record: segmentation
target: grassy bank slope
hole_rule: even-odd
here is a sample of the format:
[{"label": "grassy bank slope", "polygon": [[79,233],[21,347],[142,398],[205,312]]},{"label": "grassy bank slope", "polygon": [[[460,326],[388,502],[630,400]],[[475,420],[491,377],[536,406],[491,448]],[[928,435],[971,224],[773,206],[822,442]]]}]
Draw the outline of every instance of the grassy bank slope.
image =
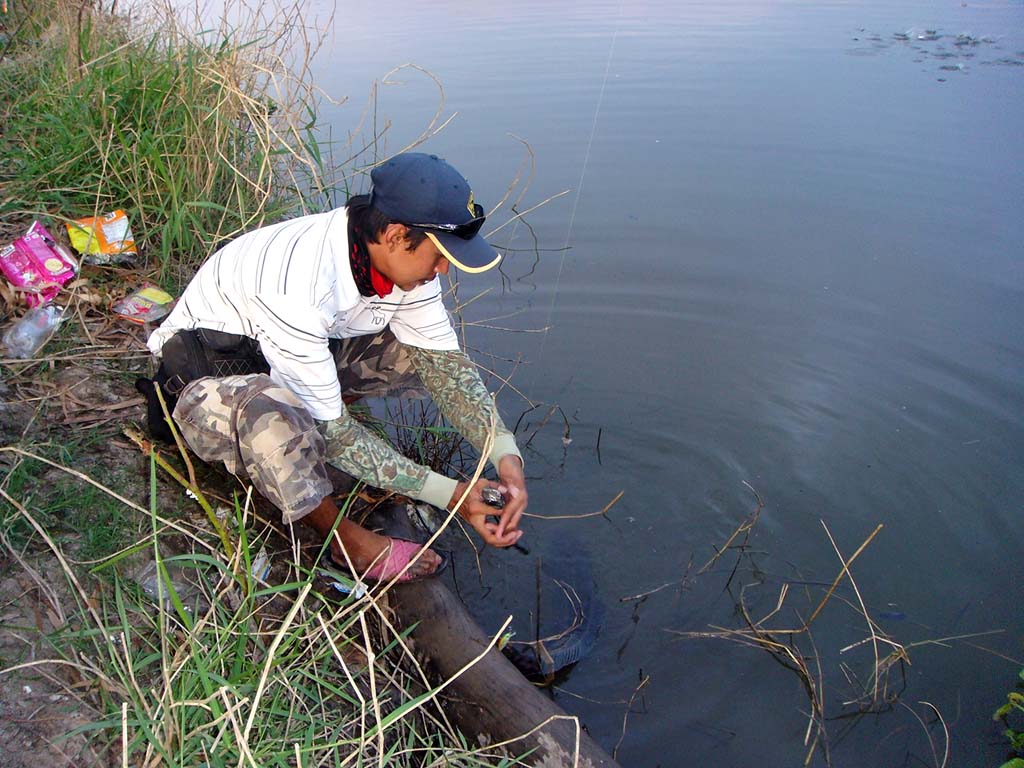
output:
[{"label": "grassy bank slope", "polygon": [[[311,558],[278,527],[276,514],[251,503],[232,479],[195,467],[172,451],[163,458],[189,484],[192,495],[124,435],[123,425],[142,415],[131,381],[150,366],[142,328],[112,321],[108,306],[114,287],[140,275],[89,266],[83,282],[61,295],[70,319],[36,361],[3,361],[0,380],[0,748],[5,766],[124,765],[140,766],[509,765],[490,750],[471,749],[443,717],[433,689],[399,633],[388,624],[385,600],[332,593],[327,580],[307,568]],[[196,36],[169,13],[129,19],[100,4],[46,0],[9,6],[0,47],[0,125],[6,145],[0,164],[0,210],[6,239],[40,217],[61,237],[64,220],[124,208],[142,251],[137,272],[158,272],[180,284],[216,244],[245,229],[309,208],[322,194],[319,148],[309,139],[317,118],[313,87],[290,72],[305,72],[305,56],[316,46],[305,37],[300,12],[237,11],[243,22]],[[270,555],[269,577],[257,564],[262,552]],[[194,498],[210,499],[208,516]]]}]

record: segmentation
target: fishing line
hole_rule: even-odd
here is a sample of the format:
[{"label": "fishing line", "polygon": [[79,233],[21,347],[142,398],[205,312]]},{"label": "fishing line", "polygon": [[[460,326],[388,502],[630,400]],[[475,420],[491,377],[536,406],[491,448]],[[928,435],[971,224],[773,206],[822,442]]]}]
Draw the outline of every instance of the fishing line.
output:
[{"label": "fishing line", "polygon": [[543,334],[537,361],[539,365],[543,358],[547,338],[550,331],[554,308],[558,295],[566,256],[572,236],[576,216],[581,196],[592,147],[610,73],[610,67],[621,22],[623,4],[619,4],[618,15],[611,40],[603,79],[594,113],[590,135],[587,143],[576,194],[571,213],[551,301],[545,326],[548,330]]}]

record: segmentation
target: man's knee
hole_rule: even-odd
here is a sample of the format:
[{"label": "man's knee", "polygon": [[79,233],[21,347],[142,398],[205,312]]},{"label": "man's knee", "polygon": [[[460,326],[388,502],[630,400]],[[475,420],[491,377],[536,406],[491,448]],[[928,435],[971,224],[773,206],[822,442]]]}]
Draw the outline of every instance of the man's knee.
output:
[{"label": "man's knee", "polygon": [[203,460],[212,462],[223,461],[230,472],[235,473],[239,470],[236,447],[238,438],[237,417],[240,406],[271,383],[268,376],[257,374],[219,378],[203,378],[190,382],[182,391],[172,414],[187,445]]},{"label": "man's knee", "polygon": [[275,383],[265,373],[248,375],[198,379],[184,389],[174,410],[174,419],[187,443],[198,456],[207,461],[224,461],[230,472],[238,472],[237,459],[240,453],[244,464],[260,460],[262,455],[269,455],[283,445],[293,444],[300,440],[315,441],[311,433],[319,437],[313,418],[294,394]]},{"label": "man's knee", "polygon": [[285,522],[291,522],[315,507],[332,489],[324,464],[326,445],[313,417],[292,392],[272,384],[255,392],[237,409],[238,452],[249,475],[263,495],[282,511]]},{"label": "man's knee", "polygon": [[325,443],[311,414],[292,392],[275,386],[263,390],[255,394],[240,407],[237,416],[237,429],[240,447],[251,454],[251,460],[261,463],[272,461],[286,464],[278,471],[302,471],[305,464],[322,462],[325,452]]},{"label": "man's knee", "polygon": [[286,522],[312,509],[332,490],[323,463],[325,444],[310,413],[292,392],[274,383],[266,374],[251,374],[243,376],[201,379],[185,388],[174,415],[187,442],[199,457],[207,461],[222,461],[227,469],[240,477],[247,476],[261,493],[282,511]]}]

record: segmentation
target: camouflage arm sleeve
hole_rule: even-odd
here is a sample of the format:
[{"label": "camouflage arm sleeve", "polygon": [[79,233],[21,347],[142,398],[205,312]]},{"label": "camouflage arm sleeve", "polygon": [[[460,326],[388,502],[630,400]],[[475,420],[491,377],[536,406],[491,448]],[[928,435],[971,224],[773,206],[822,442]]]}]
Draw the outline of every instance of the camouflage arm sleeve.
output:
[{"label": "camouflage arm sleeve", "polygon": [[373,434],[343,409],[342,415],[334,420],[317,422],[318,427],[326,442],[326,460],[346,473],[375,487],[398,492],[418,498],[431,472],[428,468],[420,465],[401,455],[391,446]]},{"label": "camouflage arm sleeve", "polygon": [[421,380],[444,415],[455,428],[481,453],[490,430],[492,412],[496,418],[496,432],[494,445],[489,457],[495,466],[503,455],[512,454],[522,459],[513,437],[497,413],[494,401],[480,377],[475,365],[461,350],[447,351],[430,350],[403,344]]}]

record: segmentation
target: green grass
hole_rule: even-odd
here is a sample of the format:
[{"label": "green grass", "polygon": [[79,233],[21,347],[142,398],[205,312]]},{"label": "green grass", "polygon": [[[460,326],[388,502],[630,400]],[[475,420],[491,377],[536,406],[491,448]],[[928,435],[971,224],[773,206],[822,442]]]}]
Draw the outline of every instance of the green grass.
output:
[{"label": "green grass", "polygon": [[[179,519],[176,525],[187,528],[192,550],[172,555],[158,501],[156,466],[152,464],[149,531],[138,544],[158,566],[157,594],[149,595],[129,577],[126,558],[117,555],[88,573],[73,567],[59,539],[42,521],[42,512],[20,502],[9,506],[42,541],[62,568],[63,589],[50,577],[41,595],[55,595],[60,604],[47,607],[69,619],[47,639],[55,668],[71,667],[90,683],[86,693],[101,715],[70,734],[91,737],[95,751],[109,754],[123,748],[123,758],[130,765],[224,766],[367,765],[510,765],[508,759],[469,747],[436,707],[438,687],[431,685],[409,649],[404,635],[391,629],[376,599],[323,592],[325,580],[290,563],[285,578],[273,584],[258,582],[251,573],[253,560],[265,542],[248,509],[236,505],[230,527],[236,555],[226,559],[217,537],[201,526]],[[124,509],[125,517],[146,517],[137,509]]]},{"label": "green grass", "polygon": [[45,216],[56,224],[121,208],[126,211],[142,253],[158,262],[163,276],[183,277],[219,243],[244,230],[295,211],[318,182],[320,151],[310,139],[315,105],[275,89],[279,67],[267,45],[287,44],[289,26],[247,29],[247,38],[212,32],[188,37],[171,16],[149,24],[144,32],[98,10],[81,15],[64,0],[14,4],[9,28],[16,30],[10,53],[0,69],[0,98],[5,146],[0,175],[5,190],[0,216]]},{"label": "green grass", "polygon": [[[0,543],[34,581],[42,614],[60,618],[46,638],[42,656],[51,674],[79,682],[74,692],[97,714],[70,735],[88,738],[90,750],[120,764],[122,755],[129,765],[225,766],[374,765],[400,768],[417,765],[483,766],[519,764],[488,750],[472,748],[437,707],[438,684],[421,669],[402,632],[390,625],[384,605],[374,597],[336,594],[323,577],[304,569],[247,507],[237,503],[222,525],[231,544],[227,546],[192,501],[191,511],[178,509],[184,491],[151,462],[148,486],[131,463],[126,475],[94,462],[103,434],[97,429],[72,439],[32,447],[38,459],[15,447],[0,452],[8,471],[0,477]],[[266,584],[253,577],[253,563],[266,544],[277,554],[272,578]],[[4,678],[26,659],[5,657],[0,663],[0,680]],[[148,487],[148,507],[117,498],[139,499]],[[148,578],[147,561],[156,565],[157,580]],[[100,553],[108,555],[98,562],[87,562]]]},{"label": "green grass", "polygon": [[997,709],[993,716],[994,720],[1003,726],[1003,734],[1009,745],[1008,760],[1000,768],[1024,768],[1024,691],[1024,668],[1018,672],[1017,688],[1007,693],[1007,702]]},{"label": "green grass", "polygon": [[[139,536],[139,520],[126,512],[121,503],[93,485],[61,476],[57,482],[51,466],[39,460],[24,458],[16,463],[3,478],[3,486],[7,493],[33,509],[37,518],[55,538],[74,550],[75,559],[82,561],[99,560],[127,546]],[[106,439],[95,430],[82,430],[71,440],[33,445],[32,453],[61,465],[88,465],[97,445]],[[4,504],[0,509],[0,526],[11,545],[24,547],[37,538],[36,533],[15,510]],[[94,466],[93,472],[98,482],[111,487],[125,486],[124,474],[129,468],[100,470]]]}]

